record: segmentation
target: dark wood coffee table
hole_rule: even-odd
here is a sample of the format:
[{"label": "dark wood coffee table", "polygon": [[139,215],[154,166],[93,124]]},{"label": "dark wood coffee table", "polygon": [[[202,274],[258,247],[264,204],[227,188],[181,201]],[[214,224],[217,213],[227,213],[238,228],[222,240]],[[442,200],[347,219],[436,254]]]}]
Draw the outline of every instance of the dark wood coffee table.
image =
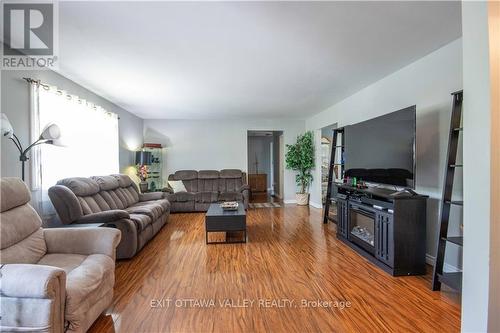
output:
[{"label": "dark wood coffee table", "polygon": [[[210,205],[205,217],[206,239],[206,244],[231,243],[246,243],[247,234],[246,229],[246,212],[243,203],[239,201],[238,209],[233,211],[223,210],[218,203],[213,203]],[[211,232],[225,232],[226,234],[225,242],[208,242],[208,234]],[[243,239],[235,241],[233,240],[228,240],[228,233],[232,233],[234,232],[243,232]]]}]

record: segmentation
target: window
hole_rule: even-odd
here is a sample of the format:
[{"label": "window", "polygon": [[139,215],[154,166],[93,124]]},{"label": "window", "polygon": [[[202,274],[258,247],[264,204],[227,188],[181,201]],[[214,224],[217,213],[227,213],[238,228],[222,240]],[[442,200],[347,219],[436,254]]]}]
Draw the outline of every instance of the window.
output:
[{"label": "window", "polygon": [[116,114],[108,112],[101,107],[90,103],[75,96],[51,86],[32,84],[32,139],[37,138],[47,124],[54,123],[60,126],[62,147],[51,145],[40,145],[32,154],[32,186],[35,191],[34,202],[42,216],[46,218],[55,214],[47,194],[48,188],[56,184],[58,180],[69,177],[84,177],[110,174],[119,172],[119,147],[118,118]]}]

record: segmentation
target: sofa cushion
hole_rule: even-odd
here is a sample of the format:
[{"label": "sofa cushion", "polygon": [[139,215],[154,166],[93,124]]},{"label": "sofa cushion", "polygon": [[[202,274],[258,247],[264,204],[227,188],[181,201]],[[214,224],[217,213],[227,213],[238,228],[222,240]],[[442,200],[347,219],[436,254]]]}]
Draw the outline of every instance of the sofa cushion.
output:
[{"label": "sofa cushion", "polygon": [[210,207],[211,203],[209,203],[195,202],[194,209],[194,211],[198,211],[196,212],[203,211],[208,211],[209,207]]},{"label": "sofa cushion", "polygon": [[123,209],[129,206],[126,198],[121,191],[122,190],[121,188],[109,191],[104,191],[100,194],[106,199],[111,208],[113,204],[109,201],[111,201],[116,205],[116,209]]},{"label": "sofa cushion", "polygon": [[138,202],[139,198],[138,193],[134,190],[132,186],[128,186],[130,187],[124,187],[126,188],[121,187],[115,190],[115,194],[116,192],[126,207],[127,207],[132,205]]},{"label": "sofa cushion", "polygon": [[118,194],[124,205],[127,207],[139,201],[139,191],[136,185],[128,175],[120,174],[115,174],[110,176],[114,177],[118,181],[119,187],[113,191]]},{"label": "sofa cushion", "polygon": [[150,216],[143,214],[130,214],[130,219],[134,222],[137,227],[138,231],[143,231],[146,227],[152,223],[152,220]]},{"label": "sofa cushion", "polygon": [[242,179],[240,178],[220,178],[219,181],[219,192],[236,192],[240,189],[243,184]]},{"label": "sofa cushion", "polygon": [[120,186],[118,181],[115,177],[111,176],[93,176],[95,177],[91,177],[91,179],[95,180],[99,185],[101,191],[103,191],[112,190],[117,188]]},{"label": "sofa cushion", "polygon": [[198,192],[218,192],[219,186],[219,179],[199,179],[198,182]]},{"label": "sofa cushion", "polygon": [[199,192],[195,194],[195,201],[199,203],[210,203],[217,202],[218,200],[218,192]]},{"label": "sofa cushion", "polygon": [[195,200],[195,193],[189,192],[179,192],[177,193],[168,195],[167,198],[170,202],[190,202],[190,201],[194,202]]},{"label": "sofa cushion", "polygon": [[213,170],[200,170],[198,173],[198,179],[218,179],[219,177],[219,171]]},{"label": "sofa cushion", "polygon": [[238,169],[224,169],[220,171],[220,178],[242,178],[242,171]]},{"label": "sofa cushion", "polygon": [[72,190],[73,193],[77,196],[90,196],[95,194],[99,192],[100,188],[98,183],[94,180],[89,178],[79,177],[75,177],[71,178],[68,178],[57,181],[57,185],[62,185],[67,187]]},{"label": "sofa cushion", "polygon": [[85,215],[114,209],[121,209],[121,207],[116,207],[112,199],[111,201],[108,196],[106,191],[102,191],[92,196],[76,197],[80,203],[82,210]]},{"label": "sofa cushion", "polygon": [[139,202],[133,205],[136,207],[150,204],[152,203],[160,205],[166,211],[168,211],[170,208],[170,202],[166,199],[156,199],[158,200],[154,200]]},{"label": "sofa cushion", "polygon": [[219,192],[236,192],[240,189],[243,184],[243,174],[241,170],[233,169],[225,169],[220,171],[219,188]]},{"label": "sofa cushion", "polygon": [[23,205],[27,203],[31,200],[30,192],[25,184],[21,179],[13,177],[5,177],[1,179],[0,193],[1,207],[0,211],[3,212],[19,206]]},{"label": "sofa cushion", "polygon": [[1,249],[9,247],[19,242],[28,237],[41,227],[41,219],[33,208],[30,205],[26,204],[25,205],[14,208],[1,214],[0,233],[0,238],[1,242],[0,245]]},{"label": "sofa cushion", "polygon": [[[46,246],[41,227],[41,222],[40,218],[34,209],[29,204],[25,204],[1,213],[0,234],[0,260],[2,264],[15,263],[35,263],[46,253]],[[10,193],[11,197],[14,194]]]},{"label": "sofa cushion", "polygon": [[200,192],[217,192],[218,190],[219,173],[218,171],[210,170],[203,170],[199,172],[198,184],[197,191]]},{"label": "sofa cushion", "polygon": [[0,232],[0,264],[21,263],[25,263],[29,264],[36,263],[40,258],[44,256],[47,250],[45,241],[41,227],[41,219],[34,209],[29,205],[30,193],[26,185],[19,178],[2,178],[0,184],[1,197]]},{"label": "sofa cushion", "polygon": [[124,210],[132,214],[139,214],[146,215],[150,217],[154,220],[158,219],[165,211],[165,209],[159,204],[151,203],[145,204],[141,203],[140,205],[134,205],[127,208]]},{"label": "sofa cushion", "polygon": [[[32,264],[37,262],[40,258],[44,256],[47,250],[46,243],[43,234],[43,229],[39,228],[29,236],[9,247],[5,248],[0,251],[0,264],[13,264],[18,263]],[[2,215],[2,224],[4,223]]]},{"label": "sofa cushion", "polygon": [[41,259],[39,264],[47,265],[62,268],[67,272],[66,285],[65,321],[69,331],[78,331],[85,328],[85,324],[86,312],[114,287],[114,262],[109,256],[100,254],[95,254],[87,256],[72,254],[50,254]]},{"label": "sofa cushion", "polygon": [[80,265],[87,257],[87,255],[76,254],[56,253],[49,253],[44,256],[38,261],[37,265],[44,265],[57,267],[63,269],[67,274]]},{"label": "sofa cushion", "polygon": [[99,193],[101,196],[106,202],[110,208],[111,209],[122,209],[126,207],[113,190],[108,190],[110,191],[102,191]]},{"label": "sofa cushion", "polygon": [[174,180],[194,180],[198,179],[198,172],[194,170],[178,170],[180,171],[176,171],[174,175]]},{"label": "sofa cushion", "polygon": [[237,192],[222,192],[224,193],[220,193],[218,199],[220,201],[241,201],[243,200],[243,196],[241,193]]},{"label": "sofa cushion", "polygon": [[193,199],[192,201],[176,202],[172,202],[172,210],[176,212],[191,212],[195,211],[195,202]]},{"label": "sofa cushion", "polygon": [[121,174],[114,174],[110,176],[114,177],[118,182],[120,187],[128,187],[132,185],[133,183],[132,179],[127,175]]},{"label": "sofa cushion", "polygon": [[77,197],[79,201],[83,211],[84,215],[100,212],[102,211],[102,210],[94,196],[85,196],[83,197]]},{"label": "sofa cushion", "polygon": [[178,170],[180,171],[176,171],[174,175],[171,175],[168,180],[182,180],[187,192],[197,192],[198,190],[198,172],[194,170]]}]

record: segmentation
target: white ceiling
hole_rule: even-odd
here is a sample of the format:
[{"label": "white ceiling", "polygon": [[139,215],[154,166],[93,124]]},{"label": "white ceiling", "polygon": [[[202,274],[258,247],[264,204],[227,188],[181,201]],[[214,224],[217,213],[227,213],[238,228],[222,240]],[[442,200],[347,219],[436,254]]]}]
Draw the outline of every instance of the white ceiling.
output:
[{"label": "white ceiling", "polygon": [[413,2],[400,1],[396,2],[118,2],[60,2],[60,73],[143,118],[238,118],[259,117],[267,118],[284,117],[305,118],[318,112],[421,57],[458,38],[461,34],[460,2]]}]

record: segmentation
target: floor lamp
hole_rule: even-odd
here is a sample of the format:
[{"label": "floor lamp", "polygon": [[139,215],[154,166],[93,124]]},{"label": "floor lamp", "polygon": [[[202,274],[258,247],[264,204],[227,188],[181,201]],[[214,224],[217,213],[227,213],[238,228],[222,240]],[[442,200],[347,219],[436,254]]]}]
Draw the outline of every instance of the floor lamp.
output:
[{"label": "floor lamp", "polygon": [[42,144],[50,144],[58,146],[62,146],[60,140],[60,128],[55,124],[48,124],[43,130],[39,138],[25,149],[23,149],[19,139],[14,133],[13,127],[5,114],[1,112],[1,132],[2,136],[6,137],[14,143],[20,154],[19,159],[22,164],[22,180],[25,181],[25,163],[29,158],[27,154],[33,147]]}]

